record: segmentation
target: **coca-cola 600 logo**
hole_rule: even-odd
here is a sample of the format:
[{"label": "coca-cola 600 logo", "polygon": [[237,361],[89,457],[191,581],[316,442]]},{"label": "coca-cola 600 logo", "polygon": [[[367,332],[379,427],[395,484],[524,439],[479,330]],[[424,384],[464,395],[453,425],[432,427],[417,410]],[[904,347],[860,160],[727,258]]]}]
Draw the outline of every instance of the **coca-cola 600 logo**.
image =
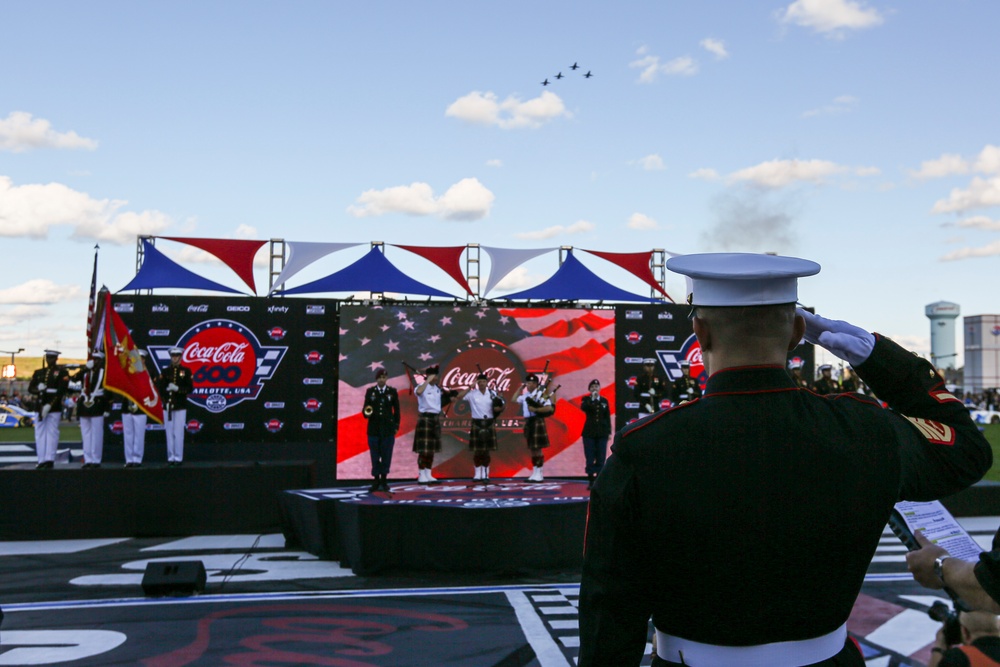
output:
[{"label": "coca-cola 600 logo", "polygon": [[[235,321],[223,319],[202,321],[181,335],[175,345],[184,349],[181,363],[192,371],[194,388],[188,397],[189,401],[214,413],[219,413],[245,400],[256,400],[266,381],[271,379],[289,348],[282,346],[264,346],[250,329]],[[149,346],[150,350],[161,372],[169,366],[169,346]]]}]

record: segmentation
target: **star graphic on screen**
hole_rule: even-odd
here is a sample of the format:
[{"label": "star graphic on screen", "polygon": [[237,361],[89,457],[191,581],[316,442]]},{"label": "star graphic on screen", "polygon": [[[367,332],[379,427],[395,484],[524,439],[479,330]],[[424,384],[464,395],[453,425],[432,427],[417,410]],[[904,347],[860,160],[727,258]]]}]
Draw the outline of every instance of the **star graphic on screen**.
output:
[{"label": "star graphic on screen", "polygon": [[414,321],[406,320],[400,323],[406,330],[413,330],[415,325]]},{"label": "star graphic on screen", "polygon": [[368,364],[370,371],[374,371],[379,368],[384,368],[383,362],[379,361],[373,361],[372,363]]},{"label": "star graphic on screen", "polygon": [[451,317],[450,317],[444,316],[446,317],[442,317],[439,321],[441,325],[449,325],[453,322],[452,321]]},{"label": "star graphic on screen", "polygon": [[399,343],[391,340],[384,344],[389,352],[395,351],[399,351]]},{"label": "star graphic on screen", "polygon": [[475,316],[480,319],[481,319],[487,316],[487,314],[484,310],[480,310],[476,312]]},{"label": "star graphic on screen", "polygon": [[367,319],[367,316],[360,316],[356,318],[353,320],[360,325],[363,322]]},{"label": "star graphic on screen", "polygon": [[339,361],[344,361],[348,358],[347,355],[341,354],[339,356]]},{"label": "star graphic on screen", "polygon": [[366,337],[359,339],[361,343],[362,346],[367,345],[370,341],[371,343],[371,339],[370,339]]},{"label": "star graphic on screen", "polygon": [[508,316],[504,315],[499,318],[500,323],[504,324],[508,324],[510,319]]},{"label": "star graphic on screen", "polygon": [[422,361],[426,361],[432,358],[432,356],[429,352],[425,352],[418,356],[418,358]]},{"label": "star graphic on screen", "polygon": [[389,325],[383,324],[383,325],[379,327],[382,332],[384,332],[388,330],[390,328]]},{"label": "star graphic on screen", "polygon": [[396,314],[397,319],[401,320],[405,320],[407,317],[406,313],[403,311],[398,311]]},{"label": "star graphic on screen", "polygon": [[428,341],[434,343],[438,342],[441,338],[441,336],[436,334],[428,338]]},{"label": "star graphic on screen", "polygon": [[474,329],[470,328],[466,333],[470,339],[475,339],[478,335],[478,330]]},{"label": "star graphic on screen", "polygon": [[339,331],[339,335],[342,336],[348,333],[348,330],[343,328],[340,328]]}]

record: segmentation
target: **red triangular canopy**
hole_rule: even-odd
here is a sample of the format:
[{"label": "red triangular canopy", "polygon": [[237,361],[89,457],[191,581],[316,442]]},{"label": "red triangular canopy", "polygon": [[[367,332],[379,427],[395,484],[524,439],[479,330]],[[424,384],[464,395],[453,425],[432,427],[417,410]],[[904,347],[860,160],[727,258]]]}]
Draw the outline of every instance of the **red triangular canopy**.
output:
[{"label": "red triangular canopy", "polygon": [[393,244],[394,246],[414,253],[432,262],[444,271],[465,289],[468,294],[473,294],[462,270],[460,262],[461,253],[466,250],[466,246],[446,247],[431,247],[400,245]]},{"label": "red triangular canopy", "polygon": [[166,240],[184,243],[196,247],[209,253],[216,257],[236,273],[251,289],[256,294],[255,284],[253,274],[253,262],[255,254],[267,242],[263,240],[250,240],[216,239],[181,237],[159,237]]},{"label": "red triangular canopy", "polygon": [[619,253],[589,250],[583,249],[589,253],[598,256],[628,271],[645,282],[672,302],[675,302],[656,280],[650,267],[650,263],[653,252]]}]

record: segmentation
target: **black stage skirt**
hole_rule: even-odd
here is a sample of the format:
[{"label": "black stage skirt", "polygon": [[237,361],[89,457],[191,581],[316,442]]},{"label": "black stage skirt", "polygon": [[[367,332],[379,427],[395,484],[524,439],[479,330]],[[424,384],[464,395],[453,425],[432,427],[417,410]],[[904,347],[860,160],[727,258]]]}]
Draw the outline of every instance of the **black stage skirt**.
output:
[{"label": "black stage skirt", "polygon": [[524,433],[528,448],[534,450],[542,449],[549,447],[549,440],[545,423],[545,419],[541,417],[530,417],[525,420]]},{"label": "black stage skirt", "polygon": [[469,446],[469,450],[479,452],[494,451],[498,449],[497,438],[494,419],[472,419],[471,424]]},{"label": "black stage skirt", "polygon": [[439,413],[420,413],[418,419],[415,429],[412,451],[419,454],[433,453],[440,452],[442,448],[441,439],[441,422]]}]

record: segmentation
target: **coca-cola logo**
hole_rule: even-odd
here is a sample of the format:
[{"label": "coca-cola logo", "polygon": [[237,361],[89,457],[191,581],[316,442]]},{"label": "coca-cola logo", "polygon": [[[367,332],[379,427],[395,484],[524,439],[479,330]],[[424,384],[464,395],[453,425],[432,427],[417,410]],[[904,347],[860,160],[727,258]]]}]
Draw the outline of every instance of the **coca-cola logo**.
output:
[{"label": "coca-cola logo", "polygon": [[283,422],[277,419],[272,419],[265,422],[265,427],[267,431],[274,433],[279,432],[283,427]]},{"label": "coca-cola logo", "polygon": [[119,435],[123,434],[124,430],[123,421],[121,420],[115,420],[109,424],[109,431],[115,435]]},{"label": "coca-cola logo", "polygon": [[276,326],[271,328],[268,332],[269,337],[273,340],[279,340],[283,339],[286,335],[286,330],[279,326]]},{"label": "coca-cola logo", "polygon": [[[692,333],[682,345],[680,351],[681,359],[688,362],[691,377],[698,381],[699,385],[703,390],[707,382],[708,376],[703,360],[702,350],[696,336]],[[676,374],[679,377],[681,373],[679,368]],[[672,376],[675,374],[671,371]]]},{"label": "coca-cola logo", "polygon": [[304,355],[307,363],[315,365],[321,362],[324,356],[323,354],[316,350],[313,350]]},{"label": "coca-cola logo", "polygon": [[311,412],[315,412],[319,410],[322,406],[322,402],[314,398],[310,398],[303,402],[303,406],[307,411]]},{"label": "coca-cola logo", "polygon": [[[181,363],[191,370],[194,389],[188,396],[189,401],[215,414],[247,400],[257,400],[265,382],[271,379],[287,352],[288,347],[264,346],[250,329],[236,321],[224,319],[212,319],[197,324],[181,335],[176,345],[183,349]],[[170,346],[149,346],[153,358],[162,373],[167,372]]]},{"label": "coca-cola logo", "polygon": [[191,419],[186,422],[185,428],[186,432],[191,434],[195,434],[201,431],[203,427],[203,423],[196,419]]},{"label": "coca-cola logo", "polygon": [[638,332],[632,331],[627,333],[625,337],[627,341],[632,344],[636,344],[640,342],[643,336]]},{"label": "coca-cola logo", "polygon": [[[519,405],[514,394],[520,386],[525,370],[520,358],[504,345],[494,341],[477,341],[466,344],[442,369],[441,384],[442,389],[459,391],[477,387],[476,380],[481,372],[488,377],[487,388],[505,400],[504,412],[497,416],[501,431],[505,428],[505,419],[509,418],[513,430],[513,419],[519,416]],[[470,415],[469,403],[463,400],[454,405],[450,411],[450,418],[445,420],[442,425],[445,431],[452,431],[454,436],[464,441],[468,436],[468,419]]]}]

